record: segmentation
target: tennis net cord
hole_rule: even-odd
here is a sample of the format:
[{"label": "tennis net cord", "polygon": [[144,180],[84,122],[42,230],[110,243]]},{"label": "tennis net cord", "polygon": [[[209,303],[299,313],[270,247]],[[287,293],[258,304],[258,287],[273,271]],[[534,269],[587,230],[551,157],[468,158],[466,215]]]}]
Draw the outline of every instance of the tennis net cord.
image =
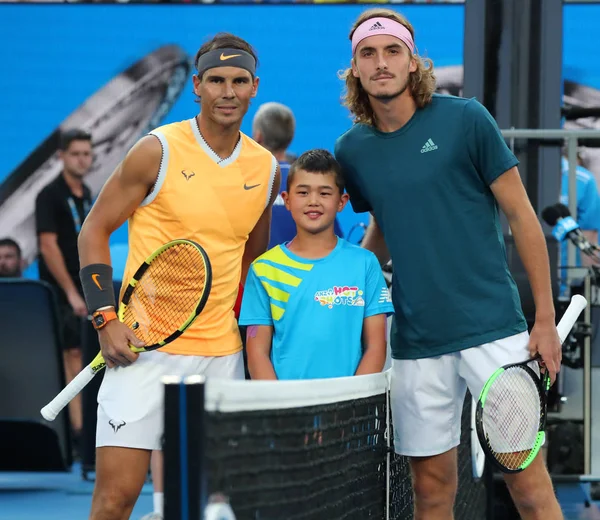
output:
[{"label": "tennis net cord", "polygon": [[[322,380],[298,381],[230,381],[193,376],[185,379],[165,378],[165,520],[201,520],[208,501],[228,503],[234,516],[217,518],[243,520],[409,520],[413,514],[413,495],[408,459],[394,453],[389,393],[389,372],[371,375]],[[488,485],[483,473],[483,457],[472,424],[473,399],[468,393],[463,407],[461,443],[458,454],[459,484],[454,516],[459,520],[481,520],[487,517]]]}]

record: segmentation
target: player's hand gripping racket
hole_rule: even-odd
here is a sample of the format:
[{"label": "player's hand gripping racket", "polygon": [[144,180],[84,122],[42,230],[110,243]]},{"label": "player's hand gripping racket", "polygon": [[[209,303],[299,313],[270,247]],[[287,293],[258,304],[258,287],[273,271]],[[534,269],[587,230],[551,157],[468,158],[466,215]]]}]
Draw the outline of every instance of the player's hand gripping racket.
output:
[{"label": "player's hand gripping racket", "polygon": [[[148,257],[133,276],[124,292],[118,311],[118,319],[134,331],[136,335],[146,346],[141,348],[131,347],[134,352],[146,352],[158,349],[178,338],[193,322],[205,306],[211,289],[212,273],[209,258],[201,246],[189,240],[181,239],[165,244]],[[85,368],[47,405],[40,412],[46,420],[52,421],[65,406],[92,380],[96,373],[105,367],[105,360],[100,352],[91,363]]]},{"label": "player's hand gripping racket", "polygon": [[[486,455],[505,473],[517,473],[528,467],[537,455],[545,440],[545,431],[547,404],[547,394],[551,384],[548,369],[541,377],[527,364],[540,360],[539,356],[524,362],[506,365],[500,368],[488,379],[479,397],[476,413],[476,428],[479,440]],[[580,314],[587,305],[586,299],[580,295],[575,295],[556,328],[562,345]]]}]

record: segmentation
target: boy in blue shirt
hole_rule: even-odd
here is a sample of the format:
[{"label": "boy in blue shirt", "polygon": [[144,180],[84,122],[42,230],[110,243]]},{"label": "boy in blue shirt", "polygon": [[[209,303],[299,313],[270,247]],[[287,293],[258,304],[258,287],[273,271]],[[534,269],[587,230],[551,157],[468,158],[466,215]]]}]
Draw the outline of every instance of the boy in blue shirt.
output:
[{"label": "boy in blue shirt", "polygon": [[301,155],[291,167],[287,180],[287,190],[282,197],[296,224],[297,232],[292,241],[274,247],[253,262],[246,281],[239,323],[247,326],[247,350],[249,371],[253,379],[306,379],[339,377],[381,372],[386,356],[386,316],[394,310],[377,258],[371,252],[348,243],[334,234],[334,224],[337,213],[343,209],[348,200],[338,163],[327,150],[311,150]]}]

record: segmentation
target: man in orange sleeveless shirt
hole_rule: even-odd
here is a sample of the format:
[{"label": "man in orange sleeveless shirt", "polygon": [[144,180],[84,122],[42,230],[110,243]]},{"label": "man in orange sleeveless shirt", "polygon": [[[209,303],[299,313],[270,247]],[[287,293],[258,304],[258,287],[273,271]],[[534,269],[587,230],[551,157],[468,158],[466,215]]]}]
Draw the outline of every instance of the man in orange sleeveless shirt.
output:
[{"label": "man in orange sleeveless shirt", "polygon": [[[201,111],[197,117],[158,128],[143,138],[133,147],[105,185],[83,227],[79,239],[81,277],[89,312],[107,322],[98,331],[102,353],[108,366],[98,397],[96,481],[90,518],[94,520],[128,520],[147,475],[151,451],[161,449],[164,397],[160,376],[168,374],[186,376],[194,374],[244,379],[242,344],[233,310],[240,281],[244,280],[251,262],[267,249],[272,205],[280,187],[277,162],[270,153],[240,131],[241,122],[257,90],[256,55],[248,43],[233,35],[221,32],[199,49],[195,62],[198,73],[193,78],[195,95],[199,96]],[[142,345],[133,332],[114,317],[114,295],[99,290],[90,275],[100,273],[100,287],[110,287],[112,283],[108,236],[128,219],[129,229],[129,254],[123,279],[127,280],[150,253],[169,240],[183,237],[196,241],[206,249],[213,268],[213,284],[207,304],[200,316],[182,336],[161,350],[139,355],[131,352],[127,343]]]}]

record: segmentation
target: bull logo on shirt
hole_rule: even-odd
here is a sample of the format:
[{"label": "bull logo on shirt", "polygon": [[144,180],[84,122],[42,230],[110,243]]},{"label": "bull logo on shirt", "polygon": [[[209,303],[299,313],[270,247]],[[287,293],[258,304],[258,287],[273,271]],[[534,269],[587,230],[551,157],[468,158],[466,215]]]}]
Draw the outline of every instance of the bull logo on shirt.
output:
[{"label": "bull logo on shirt", "polygon": [[125,421],[113,421],[111,418],[109,421],[109,426],[110,424],[113,429],[114,433],[117,433],[121,427],[122,427],[127,424],[126,423]]}]

